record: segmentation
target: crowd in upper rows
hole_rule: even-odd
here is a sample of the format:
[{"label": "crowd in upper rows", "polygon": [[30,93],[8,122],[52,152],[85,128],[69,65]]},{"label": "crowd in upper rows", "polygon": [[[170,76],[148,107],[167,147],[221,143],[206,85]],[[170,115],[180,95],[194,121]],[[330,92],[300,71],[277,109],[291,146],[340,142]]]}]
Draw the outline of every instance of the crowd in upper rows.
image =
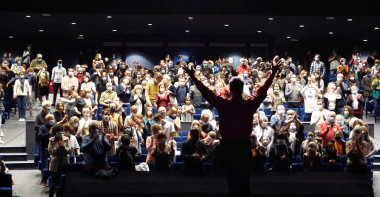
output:
[{"label": "crowd in upper rows", "polygon": [[[85,154],[86,170],[90,171],[101,168],[107,168],[106,154],[116,154],[120,169],[134,169],[134,164],[141,153],[141,145],[149,151],[145,162],[154,162],[157,169],[166,170],[171,168],[171,158],[175,156],[175,150],[181,147],[181,156],[184,161],[183,169],[187,171],[203,170],[203,161],[210,161],[216,169],[220,167],[218,140],[222,139],[214,117],[214,109],[201,94],[182,66],[192,67],[196,70],[195,77],[216,94],[230,99],[229,80],[236,75],[244,82],[243,97],[254,95],[271,73],[271,66],[281,60],[278,55],[271,61],[264,62],[261,57],[255,60],[242,58],[236,70],[227,60],[204,61],[199,65],[184,61],[179,55],[179,62],[173,64],[169,54],[152,69],[147,69],[135,61],[132,66],[120,60],[102,60],[101,54],[97,54],[90,69],[86,64],[66,69],[60,59],[49,74],[45,60],[40,53],[32,60],[27,50],[22,57],[2,61],[0,69],[0,87],[6,100],[17,98],[20,122],[25,120],[27,108],[32,116],[35,100],[39,98],[43,109],[35,121],[36,138],[40,145],[40,153],[43,162],[45,148],[49,148],[51,158],[50,171],[54,173],[57,169],[57,164],[63,161],[59,155],[66,157],[71,154]],[[271,115],[258,110],[253,117],[251,144],[255,169],[264,169],[264,162],[268,156],[274,170],[288,170],[295,156],[299,155],[307,169],[318,170],[321,162],[335,163],[340,161],[341,156],[348,155],[348,163],[363,164],[366,158],[377,152],[376,144],[369,134],[369,127],[361,121],[365,100],[377,102],[379,91],[379,61],[375,60],[372,68],[358,56],[353,56],[350,69],[345,59],[335,56],[329,60],[331,72],[337,72],[337,80],[326,84],[323,78],[327,72],[324,64],[317,53],[308,71],[301,64],[296,67],[292,62],[292,58],[282,59],[285,63],[283,68],[275,77],[260,108],[271,108]],[[297,110],[285,110],[284,104],[289,108],[305,109],[305,121],[310,121],[316,129],[308,133],[305,140],[303,123],[297,118]],[[174,137],[179,135],[182,122],[192,122],[188,140],[178,147]],[[54,88],[53,104],[49,100],[49,87],[51,81]],[[193,120],[197,108],[203,108],[200,120]],[[331,66],[335,61],[336,69]],[[339,108],[344,108],[340,115]],[[56,97],[59,90],[60,98]],[[54,105],[55,111],[50,110]],[[42,180],[43,185],[47,182]]]}]

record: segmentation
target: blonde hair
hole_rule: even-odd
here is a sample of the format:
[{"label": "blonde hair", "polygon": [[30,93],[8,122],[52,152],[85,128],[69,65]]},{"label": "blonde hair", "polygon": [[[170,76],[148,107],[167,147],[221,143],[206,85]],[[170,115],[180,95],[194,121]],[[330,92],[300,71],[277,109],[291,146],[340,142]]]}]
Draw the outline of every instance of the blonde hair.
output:
[{"label": "blonde hair", "polygon": [[193,120],[192,124],[191,125],[191,129],[194,129],[194,125],[197,124],[199,125],[198,128],[199,130],[200,124],[201,125],[199,121],[197,120]]},{"label": "blonde hair", "polygon": [[136,94],[136,90],[139,89],[140,89],[142,94],[143,89],[142,85],[136,85],[132,91],[133,94]]},{"label": "blonde hair", "polygon": [[175,107],[171,107],[169,111],[168,112],[168,116],[171,116],[173,113],[174,108],[176,110],[177,110],[178,113],[178,109]]},{"label": "blonde hair", "polygon": [[[151,119],[153,119],[153,109],[151,107],[147,107],[145,111],[145,117],[147,117]],[[147,113],[149,109],[152,111],[152,115],[151,113],[150,117]]]}]

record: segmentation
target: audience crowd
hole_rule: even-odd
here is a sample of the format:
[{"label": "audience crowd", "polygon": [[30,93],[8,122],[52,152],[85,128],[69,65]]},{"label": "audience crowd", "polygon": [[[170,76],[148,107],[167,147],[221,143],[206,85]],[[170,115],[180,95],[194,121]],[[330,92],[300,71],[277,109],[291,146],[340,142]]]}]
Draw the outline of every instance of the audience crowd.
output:
[{"label": "audience crowd", "polygon": [[[171,170],[174,160],[180,157],[183,161],[183,171],[204,171],[204,163],[212,163],[212,170],[219,171],[223,169],[220,142],[223,141],[217,122],[217,112],[201,94],[188,74],[184,71],[183,66],[195,69],[195,77],[216,94],[226,99],[230,99],[229,82],[233,77],[237,77],[244,82],[243,98],[253,95],[264,84],[271,71],[271,66],[282,59],[285,63],[281,72],[277,73],[264,101],[253,117],[251,138],[252,171],[263,171],[268,170],[266,163],[270,164],[269,168],[274,171],[289,171],[293,162],[302,163],[304,171],[320,171],[323,163],[330,165],[345,163],[357,170],[367,169],[367,158],[373,156],[379,150],[370,134],[370,127],[363,122],[363,113],[366,103],[378,104],[380,92],[380,61],[369,56],[367,60],[362,60],[360,56],[354,55],[349,61],[336,55],[327,61],[332,65],[329,72],[317,53],[311,65],[303,66],[294,64],[291,57],[283,58],[276,56],[272,61],[265,61],[260,57],[255,60],[242,58],[236,70],[227,59],[205,60],[199,65],[185,61],[180,54],[178,62],[172,62],[169,54],[152,69],[147,69],[135,61],[132,66],[121,60],[103,59],[101,54],[96,54],[91,66],[84,64],[73,68],[63,67],[63,60],[58,60],[56,65],[49,65],[53,68],[50,74],[47,70],[48,66],[40,53],[32,60],[29,51],[25,51],[23,57],[10,58],[5,55],[0,68],[0,96],[6,101],[17,98],[19,121],[25,121],[26,111],[30,110],[30,116],[38,101],[42,109],[35,121],[36,141],[39,145],[41,161],[46,162],[45,148],[48,148],[51,160],[49,167],[52,178],[51,196],[57,181],[56,175],[58,164],[70,162],[70,155],[84,155],[85,171],[95,172],[99,169],[109,169],[108,155],[115,155],[119,170],[134,171],[137,162],[153,162],[155,170],[163,171]],[[178,141],[181,130],[181,122],[192,122],[186,141]],[[54,87],[53,102],[49,101],[49,84]],[[307,132],[302,122],[310,122],[313,129]],[[142,150],[147,150],[146,160],[141,160]],[[47,180],[43,178],[40,182],[44,188]],[[323,80],[328,73],[330,78],[330,82]]]}]

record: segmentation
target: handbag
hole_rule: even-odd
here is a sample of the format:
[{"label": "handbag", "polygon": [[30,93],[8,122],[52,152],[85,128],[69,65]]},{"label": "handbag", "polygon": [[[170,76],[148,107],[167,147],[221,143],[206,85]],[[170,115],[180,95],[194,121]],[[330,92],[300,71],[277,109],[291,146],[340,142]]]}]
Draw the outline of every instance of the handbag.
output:
[{"label": "handbag", "polygon": [[140,164],[135,166],[135,170],[138,171],[150,171],[149,168],[148,164],[145,162],[144,162]]}]

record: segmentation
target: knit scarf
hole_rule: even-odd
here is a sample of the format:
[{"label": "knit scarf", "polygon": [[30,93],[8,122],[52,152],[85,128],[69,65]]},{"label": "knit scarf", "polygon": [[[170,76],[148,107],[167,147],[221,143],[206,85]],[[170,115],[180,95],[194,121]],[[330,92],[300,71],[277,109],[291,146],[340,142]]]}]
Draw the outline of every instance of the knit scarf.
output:
[{"label": "knit scarf", "polygon": [[25,79],[20,79],[21,84],[20,88],[23,93],[24,91],[24,85]]}]

